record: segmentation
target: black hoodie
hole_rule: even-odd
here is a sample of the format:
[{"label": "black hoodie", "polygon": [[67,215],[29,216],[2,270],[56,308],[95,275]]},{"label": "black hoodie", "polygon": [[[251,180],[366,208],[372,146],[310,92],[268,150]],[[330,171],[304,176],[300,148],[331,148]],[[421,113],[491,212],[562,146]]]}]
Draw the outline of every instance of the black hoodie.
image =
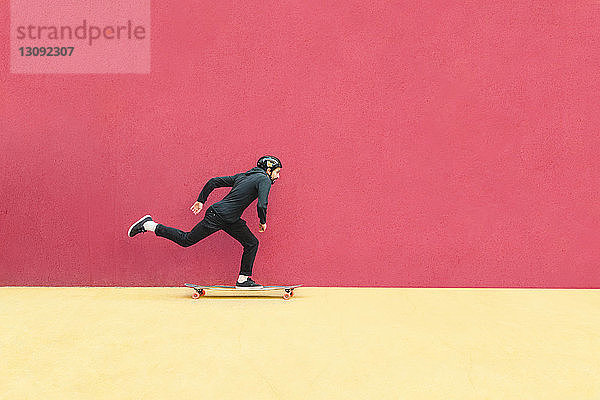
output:
[{"label": "black hoodie", "polygon": [[215,188],[222,187],[232,187],[231,191],[220,201],[212,205],[216,213],[227,223],[232,223],[238,220],[241,216],[243,212],[254,200],[258,198],[257,207],[260,224],[266,224],[266,215],[268,200],[268,196],[272,183],[271,179],[264,170],[258,167],[255,167],[248,171],[231,176],[217,177],[210,179],[203,188],[197,200],[204,204],[210,194]]}]

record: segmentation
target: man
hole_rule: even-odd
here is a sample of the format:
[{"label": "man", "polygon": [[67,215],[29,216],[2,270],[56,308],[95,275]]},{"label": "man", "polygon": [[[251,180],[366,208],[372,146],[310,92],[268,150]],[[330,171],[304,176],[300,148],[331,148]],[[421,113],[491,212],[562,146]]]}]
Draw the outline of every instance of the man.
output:
[{"label": "man", "polygon": [[155,232],[156,236],[164,237],[184,247],[188,247],[196,243],[219,230],[223,230],[243,245],[243,252],[240,272],[235,288],[252,289],[259,289],[263,287],[251,279],[253,264],[257,253],[259,241],[250,230],[241,216],[243,211],[258,197],[257,208],[259,220],[259,232],[264,232],[266,228],[266,215],[269,191],[273,183],[278,179],[282,165],[279,159],[273,156],[263,156],[257,161],[257,166],[244,173],[228,176],[212,178],[206,183],[197,200],[190,208],[195,215],[199,213],[211,192],[218,187],[232,187],[231,191],[220,201],[209,207],[206,211],[204,219],[197,224],[190,232],[186,232],[159,224],[153,221],[150,215],[144,216],[130,227],[128,233],[129,238],[147,231]]}]

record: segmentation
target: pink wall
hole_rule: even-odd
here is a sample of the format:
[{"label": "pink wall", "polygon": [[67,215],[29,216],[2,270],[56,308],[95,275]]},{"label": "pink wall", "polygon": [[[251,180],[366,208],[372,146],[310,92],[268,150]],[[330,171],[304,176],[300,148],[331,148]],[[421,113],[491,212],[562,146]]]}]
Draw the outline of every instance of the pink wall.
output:
[{"label": "pink wall", "polygon": [[[268,232],[258,234],[255,202],[243,216],[261,242],[253,276],[264,283],[301,283],[320,286],[421,286],[600,287],[599,204],[600,38],[598,5],[591,1],[485,2],[451,5],[444,2],[288,2],[265,6],[261,3],[176,1],[152,3],[152,74],[11,75],[7,57],[0,65],[0,285],[180,285],[186,282],[233,282],[238,271],[242,246],[221,232],[188,249],[149,234],[130,239],[125,235],[129,224],[148,212],[165,225],[191,229],[199,219],[188,210],[208,178],[249,170],[260,155],[271,153],[281,157],[285,167],[269,198]],[[8,2],[2,2],[0,16],[1,53],[9,54]],[[227,191],[218,188],[208,202],[217,202]]]}]

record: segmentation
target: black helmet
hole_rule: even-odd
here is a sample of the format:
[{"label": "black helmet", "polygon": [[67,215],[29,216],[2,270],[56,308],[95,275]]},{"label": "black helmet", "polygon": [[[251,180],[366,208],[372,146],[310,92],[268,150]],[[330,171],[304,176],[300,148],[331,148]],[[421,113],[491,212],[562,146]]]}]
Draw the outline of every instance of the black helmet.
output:
[{"label": "black helmet", "polygon": [[282,166],[281,162],[277,157],[271,156],[263,156],[258,160],[257,165],[260,168],[266,171],[270,167],[272,171],[277,168],[281,168]]}]

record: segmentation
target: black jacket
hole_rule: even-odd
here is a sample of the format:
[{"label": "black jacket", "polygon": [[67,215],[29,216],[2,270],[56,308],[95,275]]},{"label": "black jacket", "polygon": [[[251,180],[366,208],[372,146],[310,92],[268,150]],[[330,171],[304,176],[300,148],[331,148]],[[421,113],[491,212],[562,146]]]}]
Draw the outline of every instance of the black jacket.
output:
[{"label": "black jacket", "polygon": [[231,191],[220,201],[212,205],[216,213],[228,223],[232,223],[238,220],[241,216],[243,212],[254,200],[258,198],[257,207],[260,224],[266,224],[266,215],[268,200],[268,196],[272,183],[270,178],[265,171],[258,167],[255,167],[248,171],[231,176],[217,177],[210,179],[203,188],[198,198],[198,202],[205,203],[209,195],[215,188],[222,187],[232,187]]}]

